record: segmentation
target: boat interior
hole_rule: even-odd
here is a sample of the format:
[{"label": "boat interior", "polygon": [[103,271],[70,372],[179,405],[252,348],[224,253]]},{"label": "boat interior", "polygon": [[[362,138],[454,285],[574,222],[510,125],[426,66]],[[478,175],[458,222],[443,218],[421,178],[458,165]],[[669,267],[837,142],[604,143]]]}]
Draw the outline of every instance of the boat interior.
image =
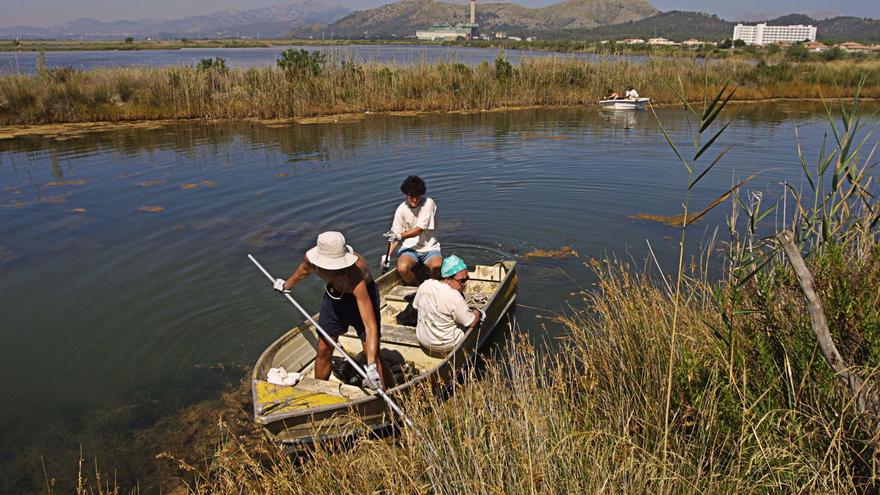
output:
[{"label": "boat interior", "polygon": [[[345,383],[333,372],[328,381],[314,379],[314,370],[318,336],[312,325],[304,325],[284,337],[270,347],[258,363],[253,386],[255,416],[264,422],[271,422],[273,417],[284,416],[318,407],[343,403],[371,396],[370,392],[358,386]],[[408,308],[418,287],[402,285],[398,278],[395,283],[385,287],[379,280],[382,325],[381,329],[380,350],[385,360],[395,372],[396,387],[430,370],[446,360],[446,356],[438,356],[421,347],[416,337],[416,326],[398,323],[398,316]],[[495,293],[508,271],[502,263],[491,265],[479,265],[471,272],[464,295],[470,307],[483,308]],[[284,368],[288,373],[299,372],[303,376],[295,386],[274,385],[265,380],[270,368]],[[351,326],[348,332],[339,338],[339,345],[353,358],[362,351],[362,343]],[[341,356],[337,350],[333,357]]]}]

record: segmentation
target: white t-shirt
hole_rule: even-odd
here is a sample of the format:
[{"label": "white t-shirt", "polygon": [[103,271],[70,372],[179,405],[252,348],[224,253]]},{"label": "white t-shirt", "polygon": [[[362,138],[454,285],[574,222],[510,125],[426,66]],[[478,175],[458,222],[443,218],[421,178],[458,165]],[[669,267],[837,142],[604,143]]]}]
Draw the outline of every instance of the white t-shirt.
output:
[{"label": "white t-shirt", "polygon": [[635,89],[631,89],[633,90],[628,90],[626,93],[626,98],[635,100],[639,99],[639,95]]},{"label": "white t-shirt", "polygon": [[418,236],[403,239],[401,248],[408,248],[421,253],[440,250],[440,245],[435,236],[435,224],[436,204],[432,198],[424,198],[421,204],[415,208],[410,208],[405,200],[396,209],[391,230],[399,234],[418,226],[424,231]]},{"label": "white t-shirt", "polygon": [[476,316],[469,308],[462,294],[444,282],[432,279],[428,279],[420,285],[413,301],[413,306],[418,312],[416,335],[420,343],[427,346],[441,348],[451,347],[458,343],[464,336],[464,330],[472,324]]}]

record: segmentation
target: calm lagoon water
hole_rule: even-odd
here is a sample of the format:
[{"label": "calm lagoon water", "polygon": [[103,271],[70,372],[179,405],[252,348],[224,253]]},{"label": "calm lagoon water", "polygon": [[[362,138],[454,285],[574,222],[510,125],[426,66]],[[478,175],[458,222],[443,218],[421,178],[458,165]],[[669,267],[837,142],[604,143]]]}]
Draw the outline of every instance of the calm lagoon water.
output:
[{"label": "calm lagoon water", "polygon": [[[176,50],[86,51],[62,51],[46,52],[46,64],[49,68],[65,66],[81,69],[111,67],[148,66],[152,67],[184,65],[193,67],[203,58],[222,57],[230,67],[244,68],[273,66],[284,50],[291,48],[322,52],[342,60],[349,60],[365,63],[376,63],[406,65],[429,64],[441,62],[458,62],[474,66],[484,61],[492,63],[498,54],[498,48],[467,48],[451,46],[401,45],[312,46],[298,45],[260,48],[197,48]],[[506,50],[505,55],[510,62],[517,65],[523,58],[557,57],[587,60],[613,60],[624,59],[640,61],[646,57],[638,56],[602,56],[591,54],[564,54],[540,51],[516,50]],[[35,74],[38,54],[34,52],[0,52],[0,74],[21,72],[27,74]]]},{"label": "calm lagoon water", "polygon": [[[472,263],[497,259],[497,251],[520,260],[519,330],[537,341],[551,340],[562,332],[546,316],[580,306],[578,291],[594,282],[585,260],[610,255],[643,265],[649,240],[664,267],[674,265],[677,230],[662,224],[629,218],[636,213],[679,214],[687,179],[650,112],[600,112],[593,109],[543,109],[466,115],[371,116],[357,122],[319,125],[185,122],[146,129],[96,133],[66,140],[26,139],[0,141],[0,405],[0,491],[41,490],[43,455],[51,473],[75,467],[81,444],[87,458],[98,456],[106,472],[123,465],[124,453],[105,451],[100,439],[110,430],[120,443],[180,407],[213,396],[226,385],[240,380],[267,344],[302,319],[278,298],[245,256],[253,252],[273,273],[288,275],[321,230],[340,229],[355,248],[377,263],[384,247],[382,237],[401,198],[398,187],[407,174],[422,174],[439,206],[439,237],[446,253],[457,253]],[[775,198],[784,179],[802,185],[794,132],[798,128],[808,156],[814,158],[827,124],[817,109],[789,106],[731,106],[727,114],[734,122],[717,146],[734,148],[694,191],[693,205],[703,207],[741,178],[762,171],[750,189]],[[669,109],[656,113],[676,141],[687,147],[690,127],[682,111]],[[722,206],[696,225],[689,247],[694,254],[730,209]],[[297,288],[296,296],[309,309],[317,311],[321,288],[314,280]],[[557,259],[522,256],[537,249],[553,250],[570,245],[580,256]],[[123,410],[98,424],[90,420]]]}]

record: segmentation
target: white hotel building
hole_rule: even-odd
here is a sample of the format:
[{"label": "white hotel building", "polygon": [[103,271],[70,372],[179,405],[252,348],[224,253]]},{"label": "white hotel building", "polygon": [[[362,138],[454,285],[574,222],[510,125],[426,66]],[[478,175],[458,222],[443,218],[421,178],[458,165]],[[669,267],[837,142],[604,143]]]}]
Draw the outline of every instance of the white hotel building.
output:
[{"label": "white hotel building", "polygon": [[739,39],[750,45],[763,45],[780,42],[794,43],[799,42],[816,40],[817,27],[810,25],[769,26],[765,23],[761,23],[756,25],[751,25],[737,24],[734,29],[733,40]]}]

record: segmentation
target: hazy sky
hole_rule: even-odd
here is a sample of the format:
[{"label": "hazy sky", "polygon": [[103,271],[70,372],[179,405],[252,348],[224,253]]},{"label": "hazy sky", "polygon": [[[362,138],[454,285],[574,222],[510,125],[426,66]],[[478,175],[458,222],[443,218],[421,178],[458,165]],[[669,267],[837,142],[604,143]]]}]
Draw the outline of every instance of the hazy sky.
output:
[{"label": "hazy sky", "polygon": [[[282,4],[280,0],[157,0],[135,2],[129,0],[0,0],[0,27],[19,25],[44,26],[60,24],[78,17],[91,17],[101,20],[136,19],[147,17],[166,19],[182,17],[187,15],[211,13],[220,10],[238,10]],[[804,12],[828,15],[838,14],[880,18],[880,0],[840,0],[833,2],[821,0],[648,0],[660,10],[694,10],[710,12],[731,20],[747,17],[794,12]],[[338,0],[353,9],[369,8],[389,2],[385,0]],[[518,0],[517,3],[534,7],[555,3],[559,0]]]}]

